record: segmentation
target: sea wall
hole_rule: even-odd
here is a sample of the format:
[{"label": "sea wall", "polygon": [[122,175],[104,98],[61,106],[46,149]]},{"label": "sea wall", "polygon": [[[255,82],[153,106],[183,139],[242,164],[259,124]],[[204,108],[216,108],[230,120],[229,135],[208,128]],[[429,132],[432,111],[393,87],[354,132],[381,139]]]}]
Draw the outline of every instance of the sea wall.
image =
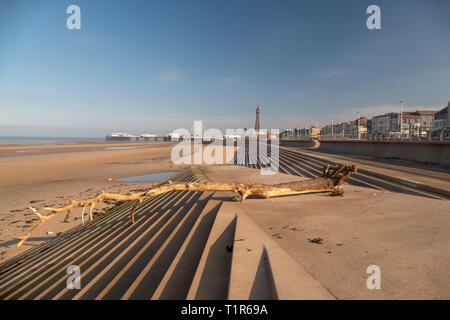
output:
[{"label": "sea wall", "polygon": [[[317,151],[351,154],[358,155],[382,158],[391,158],[409,160],[428,163],[433,163],[446,165],[450,165],[450,142],[446,141],[378,141],[344,140],[332,140],[328,141],[320,141],[320,145],[316,147]],[[294,147],[303,147],[310,148],[314,147],[314,141],[298,140],[282,140],[280,144],[283,146]]]},{"label": "sea wall", "polygon": [[319,142],[316,140],[301,140],[287,139],[283,139],[280,141],[280,145],[288,147],[293,147],[312,148],[316,149],[315,148],[319,147]]}]

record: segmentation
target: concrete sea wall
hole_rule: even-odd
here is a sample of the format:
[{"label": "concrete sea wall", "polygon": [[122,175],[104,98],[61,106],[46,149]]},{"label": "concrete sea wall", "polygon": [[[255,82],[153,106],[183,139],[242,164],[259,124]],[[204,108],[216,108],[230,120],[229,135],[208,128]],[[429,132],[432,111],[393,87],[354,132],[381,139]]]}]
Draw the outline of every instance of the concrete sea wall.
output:
[{"label": "concrete sea wall", "polygon": [[314,141],[308,140],[282,140],[280,145],[290,147],[299,147],[314,148],[319,151],[350,154],[383,158],[394,158],[421,162],[442,164],[445,165],[450,165],[450,143],[446,141],[374,141],[348,140],[340,140],[320,141],[320,144]]}]

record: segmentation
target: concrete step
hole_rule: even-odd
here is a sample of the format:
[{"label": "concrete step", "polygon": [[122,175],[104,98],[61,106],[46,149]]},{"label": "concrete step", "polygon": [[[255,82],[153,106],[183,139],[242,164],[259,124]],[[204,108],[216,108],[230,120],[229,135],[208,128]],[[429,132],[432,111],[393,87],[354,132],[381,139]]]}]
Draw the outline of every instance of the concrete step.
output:
[{"label": "concrete step", "polygon": [[[208,300],[212,299],[223,300],[227,299],[231,266],[231,254],[234,238],[237,217],[235,212],[227,210],[222,210],[222,206],[217,214],[204,249],[193,279],[188,293],[185,299],[192,300]],[[224,192],[216,192],[216,196],[219,197],[224,195],[227,196]]]},{"label": "concrete step", "polygon": [[166,273],[153,294],[152,299],[175,299],[180,300],[186,298],[193,278],[195,274],[196,268],[200,260],[217,213],[223,201],[215,200],[210,200],[203,209],[201,213],[169,267]]},{"label": "concrete step", "polygon": [[407,166],[378,161],[375,159],[367,159],[346,154],[341,154],[313,151],[288,147],[279,147],[282,149],[304,155],[314,159],[325,161],[330,161],[337,163],[354,163],[358,168],[358,172],[369,174],[376,177],[393,181],[404,185],[409,186],[428,192],[439,194],[450,197],[448,173],[419,168],[415,166]]},{"label": "concrete step", "polygon": [[159,248],[157,252],[153,255],[151,259],[140,272],[131,284],[121,299],[150,299],[157,288],[168,268],[180,249],[184,241],[191,230],[209,199],[211,194],[207,193],[203,193],[195,205],[188,211]]},{"label": "concrete step", "polygon": [[[48,266],[52,266],[48,272],[56,269],[61,261],[72,259],[79,258],[97,250],[111,238],[118,239],[125,233],[129,233],[129,229],[127,225],[123,225],[119,223],[115,223],[115,219],[123,219],[115,214],[110,217],[112,219],[99,224],[90,226],[86,226],[85,232],[80,232],[71,237],[65,238],[61,241],[65,245],[54,244],[43,254],[29,257],[24,264],[17,267],[5,277],[4,281],[0,287],[0,289],[14,283],[24,282],[36,278],[35,271],[42,270]],[[151,199],[147,203],[143,203],[136,212],[136,217],[140,216],[148,207],[158,207],[158,204],[166,198],[162,197],[157,199]],[[123,215],[127,213],[131,208],[133,204],[127,204],[119,213]],[[139,223],[142,218],[141,216],[136,222]],[[32,268],[28,268],[31,264]]]},{"label": "concrete step", "polygon": [[[12,267],[0,276],[0,298],[5,299],[217,299],[327,299],[333,298],[310,274],[290,257],[287,253],[230,199],[235,195],[230,192],[175,192],[148,199],[136,211],[136,224],[129,225],[129,211],[133,204],[128,203],[83,228],[73,229],[71,237],[62,237],[47,249],[42,251],[36,250],[19,265],[14,261]],[[66,285],[67,275],[66,270],[69,265],[76,265],[80,267],[82,278],[80,290],[70,290]],[[184,177],[183,181],[197,181],[205,177],[199,172]]]},{"label": "concrete step", "polygon": [[245,213],[231,201],[223,204],[219,214],[224,211],[238,215],[232,257],[232,263],[228,299],[233,300],[262,299],[304,300],[315,299],[336,299],[320,283],[291,257]]},{"label": "concrete step", "polygon": [[178,224],[177,220],[181,218],[186,209],[185,204],[194,205],[195,201],[192,197],[197,196],[194,194],[188,194],[180,198],[174,205],[165,210],[162,210],[163,214],[154,222],[151,225],[143,226],[138,234],[137,238],[130,238],[108,251],[109,259],[101,259],[95,263],[95,267],[88,270],[95,276],[72,298],[77,299],[92,299],[101,298],[102,291],[113,281],[117,281],[116,277],[123,268],[129,267],[129,261],[134,260],[136,268],[141,262],[140,258],[144,259],[150,255],[151,256],[163,242],[165,237],[168,236],[170,228],[174,228]]},{"label": "concrete step", "polygon": [[[130,207],[129,203],[124,204],[125,210],[120,210],[120,214],[116,215],[113,210],[112,215],[105,214],[113,220],[100,224],[93,224],[91,229],[89,225],[76,231],[74,237],[61,237],[60,241],[46,250],[34,254],[20,264],[3,274],[0,284],[3,288],[0,292],[1,299],[32,299],[71,298],[76,290],[67,290],[65,283],[67,276],[66,269],[68,265],[75,264],[81,267],[83,275],[83,284],[89,283],[89,271],[92,266],[105,260],[111,250],[121,243],[123,248],[128,247],[130,242],[143,233],[139,230],[146,230],[145,227],[152,223],[168,211],[186,202],[183,193],[173,193],[150,199],[142,204],[136,212],[137,223],[129,227],[129,211]],[[196,178],[189,175],[181,179],[185,181],[192,181]],[[78,239],[89,239],[89,241],[78,241]],[[114,254],[108,256],[113,258]],[[191,196],[196,193],[190,193]],[[92,274],[96,274],[95,270]]]}]

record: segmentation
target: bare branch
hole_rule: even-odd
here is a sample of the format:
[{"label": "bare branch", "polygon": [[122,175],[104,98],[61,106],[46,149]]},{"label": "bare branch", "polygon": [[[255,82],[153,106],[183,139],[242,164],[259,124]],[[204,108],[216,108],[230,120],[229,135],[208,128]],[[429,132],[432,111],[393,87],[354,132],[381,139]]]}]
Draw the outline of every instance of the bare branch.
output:
[{"label": "bare branch", "polygon": [[66,220],[67,220],[72,210],[76,208],[82,207],[81,219],[84,226],[84,214],[87,207],[90,206],[89,217],[91,222],[93,219],[93,210],[97,204],[106,201],[137,201],[130,212],[130,222],[134,225],[134,213],[138,206],[147,198],[170,192],[181,191],[231,191],[240,194],[234,200],[242,202],[249,196],[254,196],[264,198],[303,194],[308,193],[329,192],[333,195],[338,196],[343,196],[342,184],[344,180],[357,171],[356,166],[343,165],[332,169],[328,166],[326,166],[321,177],[302,181],[269,185],[263,184],[232,183],[212,182],[201,183],[195,182],[180,182],[174,183],[170,181],[144,192],[130,194],[126,195],[107,193],[103,192],[96,198],[79,202],[72,200],[69,205],[61,208],[44,208],[52,213],[46,216],[40,215],[37,210],[31,207],[32,212],[38,216],[40,221],[37,225],[32,228],[28,234],[24,236],[17,246],[21,246],[29,237],[33,231],[39,227],[48,220],[62,212],[67,211]]}]

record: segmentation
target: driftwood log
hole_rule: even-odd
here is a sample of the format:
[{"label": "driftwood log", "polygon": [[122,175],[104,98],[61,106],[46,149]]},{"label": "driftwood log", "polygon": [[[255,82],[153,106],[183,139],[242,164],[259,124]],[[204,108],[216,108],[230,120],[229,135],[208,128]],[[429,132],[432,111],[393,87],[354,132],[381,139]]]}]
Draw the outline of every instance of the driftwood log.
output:
[{"label": "driftwood log", "polygon": [[73,209],[78,208],[82,208],[81,218],[84,226],[84,215],[86,210],[90,205],[89,215],[91,222],[93,219],[93,211],[96,205],[104,201],[137,201],[130,212],[130,222],[134,225],[134,213],[137,207],[147,198],[169,192],[180,191],[231,191],[240,194],[233,200],[242,202],[249,196],[265,198],[309,193],[330,192],[334,196],[343,196],[342,182],[358,169],[353,165],[344,165],[332,169],[328,166],[326,166],[321,177],[302,181],[276,184],[271,185],[261,184],[245,184],[213,182],[182,182],[172,183],[171,181],[144,192],[128,194],[128,195],[115,194],[102,192],[100,195],[93,199],[78,202],[73,200],[66,206],[59,208],[45,208],[50,214],[46,216],[42,216],[38,211],[30,206],[30,209],[41,221],[36,225],[23,237],[19,237],[20,241],[17,246],[21,246],[30,236],[32,232],[46,222],[60,213],[67,211],[65,221],[67,221]]}]

